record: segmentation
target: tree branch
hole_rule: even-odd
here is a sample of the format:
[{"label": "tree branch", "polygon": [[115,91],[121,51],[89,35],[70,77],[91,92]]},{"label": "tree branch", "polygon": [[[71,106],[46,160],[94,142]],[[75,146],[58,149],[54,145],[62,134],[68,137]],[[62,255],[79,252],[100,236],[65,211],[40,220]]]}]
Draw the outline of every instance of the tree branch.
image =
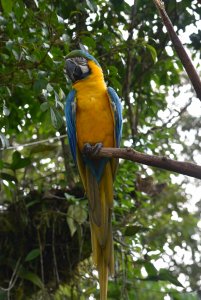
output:
[{"label": "tree branch", "polygon": [[[138,152],[131,148],[103,148],[99,151],[100,152],[92,157],[97,157],[120,158],[147,165],[149,166],[156,167],[167,170],[175,172],[181,174],[193,177],[199,179],[201,179],[201,166],[188,162],[186,162],[176,161],[163,156],[158,156],[145,154],[140,152]],[[89,153],[88,153],[85,152],[86,155],[93,155]]]},{"label": "tree branch", "polygon": [[165,25],[176,51],[181,61],[183,66],[185,69],[192,84],[194,88],[198,98],[201,100],[201,82],[200,78],[193,65],[191,60],[183,46],[179,38],[174,30],[174,29],[173,25],[166,12],[163,2],[160,0],[154,0],[154,2],[159,12],[164,24]]}]

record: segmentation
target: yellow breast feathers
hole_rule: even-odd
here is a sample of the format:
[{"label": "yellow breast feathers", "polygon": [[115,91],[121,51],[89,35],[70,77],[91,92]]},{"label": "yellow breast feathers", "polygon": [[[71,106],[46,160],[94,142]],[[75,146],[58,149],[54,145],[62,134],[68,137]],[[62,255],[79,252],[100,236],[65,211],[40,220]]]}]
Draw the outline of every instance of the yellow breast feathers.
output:
[{"label": "yellow breast feathers", "polygon": [[73,86],[77,91],[76,96],[76,124],[77,140],[79,149],[81,152],[85,143],[95,144],[99,142],[103,143],[103,147],[114,147],[114,129],[113,112],[112,112],[106,86],[101,68],[94,63],[93,61],[89,61],[88,64],[92,73],[86,78],[75,83]]}]

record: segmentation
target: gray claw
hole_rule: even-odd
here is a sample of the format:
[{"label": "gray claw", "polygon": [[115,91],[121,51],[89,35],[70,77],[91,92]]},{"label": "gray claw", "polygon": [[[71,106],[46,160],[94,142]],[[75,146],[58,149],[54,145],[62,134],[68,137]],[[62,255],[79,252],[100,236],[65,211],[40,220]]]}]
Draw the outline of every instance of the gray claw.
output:
[{"label": "gray claw", "polygon": [[93,156],[97,155],[103,146],[103,144],[101,143],[97,143],[93,146],[93,150],[92,154]]},{"label": "gray claw", "polygon": [[83,153],[86,154],[91,154],[93,151],[92,146],[88,143],[86,143],[83,148]]},{"label": "gray claw", "polygon": [[93,147],[91,144],[87,143],[86,143],[83,148],[83,153],[87,155],[95,156],[99,153],[100,149],[104,146],[103,145],[102,143],[96,143]]}]

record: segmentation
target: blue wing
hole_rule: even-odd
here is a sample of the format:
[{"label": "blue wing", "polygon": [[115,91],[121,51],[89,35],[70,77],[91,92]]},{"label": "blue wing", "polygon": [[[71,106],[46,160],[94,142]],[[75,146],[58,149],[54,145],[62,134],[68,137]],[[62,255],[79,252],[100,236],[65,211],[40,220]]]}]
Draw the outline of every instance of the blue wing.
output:
[{"label": "blue wing", "polygon": [[108,92],[112,105],[114,113],[115,121],[115,133],[116,143],[116,147],[119,147],[120,145],[121,138],[122,134],[122,108],[120,100],[117,94],[113,88],[112,87],[108,87]]},{"label": "blue wing", "polygon": [[75,90],[71,90],[67,97],[66,101],[65,112],[67,128],[67,132],[69,141],[70,148],[73,158],[76,164],[76,125],[75,127],[76,121],[76,99],[75,94],[76,96],[76,92]]}]

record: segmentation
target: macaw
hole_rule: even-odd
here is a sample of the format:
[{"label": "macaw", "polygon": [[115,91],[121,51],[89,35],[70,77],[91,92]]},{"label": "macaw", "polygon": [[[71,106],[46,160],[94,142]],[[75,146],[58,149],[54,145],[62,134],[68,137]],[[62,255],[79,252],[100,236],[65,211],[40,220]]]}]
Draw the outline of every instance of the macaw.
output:
[{"label": "macaw", "polygon": [[94,153],[97,153],[101,147],[119,147],[122,133],[122,110],[119,98],[113,88],[106,86],[102,70],[97,60],[86,51],[80,50],[74,50],[68,54],[66,58],[65,69],[67,75],[72,82],[72,89],[67,97],[65,111],[67,127],[67,131],[71,153],[79,171],[80,175],[89,203],[89,219],[90,223],[93,261],[98,271],[100,287],[100,300],[107,300],[108,275],[114,275],[114,265],[113,242],[111,220],[113,205],[113,183],[118,163],[118,160],[114,158],[94,158],[83,153],[86,148],[91,148]]}]

